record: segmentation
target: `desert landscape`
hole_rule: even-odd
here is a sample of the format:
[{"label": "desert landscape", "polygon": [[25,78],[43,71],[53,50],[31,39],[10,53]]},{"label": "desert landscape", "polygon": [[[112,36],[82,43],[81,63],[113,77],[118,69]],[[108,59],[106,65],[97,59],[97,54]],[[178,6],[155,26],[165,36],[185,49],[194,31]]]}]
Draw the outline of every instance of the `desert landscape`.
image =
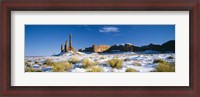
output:
[{"label": "desert landscape", "polygon": [[[168,40],[161,44],[155,44],[150,42],[148,45],[137,46],[131,43],[114,44],[110,45],[106,43],[97,45],[96,44],[90,44],[90,47],[74,48],[86,42],[79,42],[73,43],[71,40],[76,41],[80,39],[75,36],[76,40],[73,40],[71,32],[65,39],[64,43],[60,44],[59,43],[60,47],[55,47],[56,49],[60,48],[60,52],[56,54],[45,56],[25,56],[25,63],[24,68],[25,72],[175,72],[175,40]],[[119,33],[118,28],[112,27],[99,29],[99,33],[101,33],[104,35],[105,32]],[[44,50],[45,51],[36,52],[38,54],[48,50],[49,48],[39,48]],[[49,46],[51,43],[47,44],[42,44],[38,47],[43,47],[43,45]],[[123,41],[123,37],[122,39],[121,36],[117,39]],[[31,47],[28,49],[32,49],[32,45],[28,44]],[[101,37],[99,41],[101,42],[103,37]],[[57,40],[51,41],[53,42],[59,40],[57,37]],[[113,43],[116,40],[112,39]],[[35,50],[35,49],[29,52],[35,54],[31,52]],[[118,36],[113,36],[113,38],[117,37]],[[93,42],[95,43],[95,37]],[[50,41],[49,38],[46,40]],[[38,41],[39,43],[43,41]],[[98,38],[98,36],[94,36]],[[133,39],[129,39],[130,41]]]},{"label": "desert landscape", "polygon": [[[97,45],[92,45],[92,47],[86,48],[83,50],[79,49],[79,51],[75,50],[72,44],[72,36],[70,33],[69,43],[69,47],[67,40],[65,46],[61,45],[61,51],[59,54],[50,56],[38,57],[25,57],[25,72],[175,72],[175,54],[173,53],[175,49],[174,47],[175,43],[175,41],[169,41],[160,45],[149,44],[148,46],[136,47],[129,43],[125,44],[111,46],[105,45],[95,46]],[[132,51],[134,50],[135,52]]]},{"label": "desert landscape", "polygon": [[28,72],[174,72],[175,70],[175,58],[174,53],[156,54],[145,54],[145,52],[138,53],[130,52],[110,54],[86,53],[78,52],[75,55],[73,52],[69,52],[67,53],[66,53],[61,56],[57,56],[37,57],[26,57],[25,62],[25,71]]}]

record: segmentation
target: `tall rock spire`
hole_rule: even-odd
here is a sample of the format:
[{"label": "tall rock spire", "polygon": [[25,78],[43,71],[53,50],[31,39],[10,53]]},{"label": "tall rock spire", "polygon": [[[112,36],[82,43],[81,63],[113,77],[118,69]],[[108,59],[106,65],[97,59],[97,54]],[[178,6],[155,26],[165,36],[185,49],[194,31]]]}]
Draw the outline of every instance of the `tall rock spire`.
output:
[{"label": "tall rock spire", "polygon": [[61,52],[64,52],[64,47],[62,43],[61,46]]},{"label": "tall rock spire", "polygon": [[72,47],[72,34],[70,34],[69,41],[69,46],[71,50]]},{"label": "tall rock spire", "polygon": [[65,52],[68,52],[69,48],[68,47],[68,41],[66,40],[65,48]]}]

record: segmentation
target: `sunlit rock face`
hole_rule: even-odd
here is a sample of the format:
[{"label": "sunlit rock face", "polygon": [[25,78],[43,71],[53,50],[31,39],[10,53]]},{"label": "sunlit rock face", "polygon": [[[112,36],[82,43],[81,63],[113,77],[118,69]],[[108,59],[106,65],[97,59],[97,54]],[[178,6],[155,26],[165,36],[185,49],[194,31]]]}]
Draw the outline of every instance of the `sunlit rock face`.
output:
[{"label": "sunlit rock face", "polygon": [[76,53],[76,51],[72,43],[72,34],[70,34],[69,37],[69,44],[68,46],[68,41],[66,39],[65,45],[61,44],[61,53],[59,54],[63,54],[66,53],[70,51],[74,51],[72,52]]}]

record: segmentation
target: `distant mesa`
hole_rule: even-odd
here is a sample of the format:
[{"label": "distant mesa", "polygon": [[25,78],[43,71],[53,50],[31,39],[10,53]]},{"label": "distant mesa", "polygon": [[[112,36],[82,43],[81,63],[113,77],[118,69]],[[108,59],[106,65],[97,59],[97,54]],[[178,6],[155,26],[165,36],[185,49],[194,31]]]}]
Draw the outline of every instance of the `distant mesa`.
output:
[{"label": "distant mesa", "polygon": [[166,42],[161,45],[161,47],[163,51],[175,51],[175,40],[171,40],[171,41]]},{"label": "distant mesa", "polygon": [[92,47],[85,48],[84,50],[80,49],[78,50],[81,52],[93,52],[97,53],[104,52],[126,52],[131,51],[129,52],[142,51],[150,50],[155,51],[161,51],[163,52],[168,51],[175,52],[175,40],[171,40],[167,42],[166,42],[161,45],[152,44],[152,43],[148,45],[139,47],[140,46],[134,46],[134,45],[129,43],[118,45],[108,46],[110,45],[103,45],[95,46],[97,45],[92,45]]}]

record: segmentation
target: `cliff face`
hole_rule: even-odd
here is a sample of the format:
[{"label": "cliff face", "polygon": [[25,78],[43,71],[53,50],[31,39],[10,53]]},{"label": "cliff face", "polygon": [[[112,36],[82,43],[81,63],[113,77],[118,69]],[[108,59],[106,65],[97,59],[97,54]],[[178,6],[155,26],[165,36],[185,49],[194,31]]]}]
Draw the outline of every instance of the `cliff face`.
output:
[{"label": "cliff face", "polygon": [[98,45],[100,46],[94,46],[93,48],[95,53],[96,52],[103,52],[109,49],[111,47],[107,45]]},{"label": "cliff face", "polygon": [[84,48],[86,49],[82,51],[87,52],[93,52],[98,53],[99,52],[103,52],[109,49],[111,47],[107,45],[98,45],[100,46],[93,45],[92,47],[86,48]]},{"label": "cliff face", "polygon": [[161,47],[163,51],[175,51],[175,40],[170,40],[172,41],[169,41],[165,43],[162,44]]},{"label": "cliff face", "polygon": [[134,47],[132,44],[125,44],[123,45],[116,45],[112,46],[106,51],[104,52],[108,52],[119,51],[124,51],[122,52],[129,51],[133,51]]},{"label": "cliff face", "polygon": [[150,45],[140,47],[139,50],[140,51],[150,50],[159,51],[161,50],[161,46],[160,45],[152,44],[148,44]]},{"label": "cliff face", "polygon": [[166,42],[161,45],[150,44],[146,46],[139,47],[138,50],[139,51],[151,50],[158,51],[175,51],[175,40],[171,40],[167,42]]},{"label": "cliff face", "polygon": [[92,47],[84,48],[86,49],[82,51],[85,52],[97,52],[95,53],[100,52],[109,52],[120,51],[124,52],[129,51],[143,51],[147,50],[160,51],[173,51],[174,53],[175,49],[175,40],[171,40],[171,41],[166,42],[161,45],[151,44],[144,46],[140,46],[142,47],[135,46],[129,43],[122,45],[115,45],[111,46],[105,45],[98,45],[100,46],[93,45]]}]

